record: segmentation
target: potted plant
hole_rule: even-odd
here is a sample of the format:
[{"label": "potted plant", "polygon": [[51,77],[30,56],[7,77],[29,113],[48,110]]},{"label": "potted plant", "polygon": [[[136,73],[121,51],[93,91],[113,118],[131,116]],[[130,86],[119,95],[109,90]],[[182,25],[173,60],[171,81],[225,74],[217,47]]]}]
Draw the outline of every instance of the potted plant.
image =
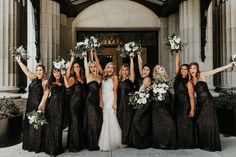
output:
[{"label": "potted plant", "polygon": [[230,90],[228,91],[223,91],[220,95],[220,96],[215,98],[215,102],[217,110],[217,116],[218,120],[219,130],[222,134],[229,136],[236,136],[236,93],[234,90]]},{"label": "potted plant", "polygon": [[4,99],[0,99],[0,148],[10,146],[21,142],[22,126],[23,115],[20,110],[20,109],[15,103],[13,99],[9,99],[3,98]]}]

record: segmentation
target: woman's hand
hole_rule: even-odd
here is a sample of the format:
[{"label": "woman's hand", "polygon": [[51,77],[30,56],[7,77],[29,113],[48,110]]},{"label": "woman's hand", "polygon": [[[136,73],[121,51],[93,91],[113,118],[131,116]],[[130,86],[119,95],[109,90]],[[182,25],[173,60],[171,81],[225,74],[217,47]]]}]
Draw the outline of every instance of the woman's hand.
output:
[{"label": "woman's hand", "polygon": [[113,107],[113,108],[116,113],[117,109],[117,105],[114,104]]},{"label": "woman's hand", "polygon": [[130,58],[134,58],[134,52],[131,52],[130,54]]},{"label": "woman's hand", "polygon": [[39,105],[38,110],[40,110],[43,114],[45,111],[45,105]]},{"label": "woman's hand", "polygon": [[21,60],[20,56],[15,56],[15,60],[19,63]]},{"label": "woman's hand", "polygon": [[71,57],[74,57],[75,55],[74,51],[71,49],[70,50],[69,55],[70,53]]},{"label": "woman's hand", "polygon": [[190,110],[189,117],[191,118],[195,116],[195,111],[194,110]]},{"label": "woman's hand", "polygon": [[87,57],[87,52],[82,52],[82,55],[84,58]]}]

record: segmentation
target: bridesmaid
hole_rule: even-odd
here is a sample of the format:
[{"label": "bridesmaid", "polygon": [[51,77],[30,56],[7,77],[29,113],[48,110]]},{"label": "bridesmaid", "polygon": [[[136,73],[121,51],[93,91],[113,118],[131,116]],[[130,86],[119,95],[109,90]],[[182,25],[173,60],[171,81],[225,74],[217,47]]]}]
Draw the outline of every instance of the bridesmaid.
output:
[{"label": "bridesmaid", "polygon": [[134,91],[134,81],[135,77],[134,66],[133,57],[134,59],[134,55],[133,52],[130,56],[130,69],[128,64],[123,64],[119,72],[119,76],[118,93],[118,106],[117,115],[120,126],[122,130],[122,144],[128,146],[129,144],[129,140],[130,128],[133,116],[133,110],[131,106],[129,105],[128,104],[129,99],[128,94],[133,91]]},{"label": "bridesmaid", "polygon": [[66,88],[70,88],[72,95],[70,100],[69,113],[69,123],[67,141],[67,148],[68,146],[70,152],[77,152],[83,149],[84,149],[84,106],[86,94],[85,93],[85,79],[83,71],[80,65],[77,61],[74,61],[74,56],[72,52],[71,58],[69,66],[66,72],[66,77],[64,74],[64,80]]},{"label": "bridesmaid", "polygon": [[200,72],[199,68],[199,64],[195,62],[191,63],[190,64],[190,79],[193,84],[194,84],[197,97],[197,105],[196,126],[196,137],[197,139],[198,147],[205,150],[214,151],[220,151],[221,149],[221,145],[218,126],[217,122],[216,111],[215,107],[213,103],[213,98],[208,88],[206,81],[206,76],[208,76],[213,75],[226,69],[234,66],[235,62],[233,62],[225,66],[221,67],[208,71]]},{"label": "bridesmaid", "polygon": [[[176,149],[176,131],[174,118],[172,116],[170,108],[171,108],[172,98],[170,91],[167,91],[164,100],[160,101],[161,100],[154,100],[152,103],[152,107],[151,111],[152,115],[152,144],[153,148],[170,149]],[[161,65],[157,65],[154,67],[153,74],[153,78],[155,83],[164,83],[169,84],[169,78],[164,68],[165,67],[159,66]]]},{"label": "bridesmaid", "polygon": [[193,118],[195,115],[195,110],[194,93],[194,89],[193,85],[189,80],[189,74],[188,76],[189,70],[189,66],[188,64],[184,64],[180,66],[179,67],[180,59],[179,52],[176,52],[175,65],[176,63],[175,70],[176,75],[174,83],[175,99],[174,105],[175,109],[175,114],[177,130],[177,136],[178,148],[185,148],[189,149],[194,148],[196,143],[195,142],[194,131]]},{"label": "bridesmaid", "polygon": [[[136,110],[134,115],[131,127],[130,140],[132,146],[136,148],[141,149],[148,148],[151,144],[151,124],[150,105],[148,104],[149,105],[144,105],[139,109]],[[142,66],[142,59],[140,55],[138,55],[138,60],[141,78],[137,87],[140,90],[138,91],[143,91],[147,89],[151,84],[151,79],[150,74],[151,76],[150,67],[147,65]]]},{"label": "bridesmaid", "polygon": [[100,64],[95,49],[93,53],[94,54],[95,62],[94,61],[90,61],[88,65],[87,60],[87,53],[85,52],[82,54],[84,58],[85,75],[86,77],[88,91],[88,95],[86,100],[85,113],[85,119],[86,117],[85,124],[85,129],[87,134],[86,137],[86,146],[88,150],[99,150],[98,143],[101,129],[103,120],[103,116],[101,107],[99,106],[100,100],[99,98],[100,94],[99,95],[101,84],[101,75],[103,72]]},{"label": "bridesmaid", "polygon": [[[20,67],[27,77],[28,79],[32,81],[29,86],[29,92],[26,107],[26,114],[34,110],[36,110],[37,111],[42,98],[45,87],[47,83],[46,78],[45,80],[46,76],[45,66],[39,63],[36,67],[36,73],[31,72],[26,65],[23,64],[20,58],[17,57],[15,58]],[[25,118],[23,124],[23,140],[22,149],[30,151],[35,151],[33,152],[39,153],[41,149],[42,135],[42,128],[34,129],[33,125],[30,125],[29,122],[28,118]]]},{"label": "bridesmaid", "polygon": [[64,151],[62,147],[62,138],[63,118],[63,112],[65,93],[65,87],[63,84],[61,73],[58,69],[54,68],[51,72],[50,79],[49,77],[48,83],[44,92],[43,98],[39,106],[39,108],[44,112],[45,110],[45,115],[47,122],[47,123],[44,128],[43,135],[43,142],[42,149],[43,151],[51,156],[56,156],[60,154]]}]

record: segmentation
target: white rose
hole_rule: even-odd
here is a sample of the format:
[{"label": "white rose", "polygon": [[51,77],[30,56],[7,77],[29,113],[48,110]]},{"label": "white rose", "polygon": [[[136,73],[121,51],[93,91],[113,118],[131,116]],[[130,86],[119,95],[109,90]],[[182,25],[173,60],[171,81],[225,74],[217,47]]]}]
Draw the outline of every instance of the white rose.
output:
[{"label": "white rose", "polygon": [[168,91],[164,90],[164,88],[159,88],[158,91],[158,93],[164,94]]},{"label": "white rose", "polygon": [[234,54],[233,56],[232,54],[232,59],[235,60],[236,58],[236,54]]},{"label": "white rose", "polygon": [[175,49],[178,50],[179,50],[180,46],[179,45],[175,45]]},{"label": "white rose", "polygon": [[129,51],[127,52],[131,51],[131,48],[129,46],[125,45],[124,47],[126,51]]},{"label": "white rose", "polygon": [[162,95],[159,95],[158,98],[158,100],[162,101],[163,99]]},{"label": "white rose", "polygon": [[178,38],[174,41],[179,44],[180,44],[181,39],[179,38]]},{"label": "white rose", "polygon": [[146,98],[142,98],[142,100],[141,98],[142,104],[146,104],[147,103],[147,99]]},{"label": "white rose", "polygon": [[88,45],[89,39],[86,38],[84,42],[85,45]]},{"label": "white rose", "polygon": [[140,99],[136,102],[139,104],[143,103],[142,102],[142,100]]}]

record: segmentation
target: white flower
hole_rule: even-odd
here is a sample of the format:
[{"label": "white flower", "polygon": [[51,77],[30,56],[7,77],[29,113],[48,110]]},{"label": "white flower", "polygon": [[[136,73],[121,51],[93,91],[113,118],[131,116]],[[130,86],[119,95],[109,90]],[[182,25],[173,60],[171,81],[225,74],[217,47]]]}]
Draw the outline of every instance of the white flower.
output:
[{"label": "white flower", "polygon": [[180,44],[181,40],[179,37],[177,38],[176,38],[175,42],[178,44]]},{"label": "white flower", "polygon": [[162,101],[163,100],[163,96],[161,95],[159,95],[158,98],[158,100]]},{"label": "white flower", "polygon": [[139,94],[140,99],[141,98],[145,97],[145,93],[141,92]]},{"label": "white flower", "polygon": [[233,54],[235,55],[231,55],[233,56],[231,57],[233,61],[236,61],[236,54]]},{"label": "white flower", "polygon": [[138,99],[137,102],[138,104],[142,104],[142,99]]},{"label": "white flower", "polygon": [[180,46],[181,45],[175,45],[175,49],[178,50],[179,50]]},{"label": "white flower", "polygon": [[165,94],[167,91],[163,88],[158,88],[158,93],[163,94]]},{"label": "white flower", "polygon": [[142,98],[142,100],[141,98],[142,104],[146,104],[147,103],[147,99],[146,98]]},{"label": "white flower", "polygon": [[84,44],[87,45],[88,45],[89,41],[90,40],[86,38],[84,41]]}]

